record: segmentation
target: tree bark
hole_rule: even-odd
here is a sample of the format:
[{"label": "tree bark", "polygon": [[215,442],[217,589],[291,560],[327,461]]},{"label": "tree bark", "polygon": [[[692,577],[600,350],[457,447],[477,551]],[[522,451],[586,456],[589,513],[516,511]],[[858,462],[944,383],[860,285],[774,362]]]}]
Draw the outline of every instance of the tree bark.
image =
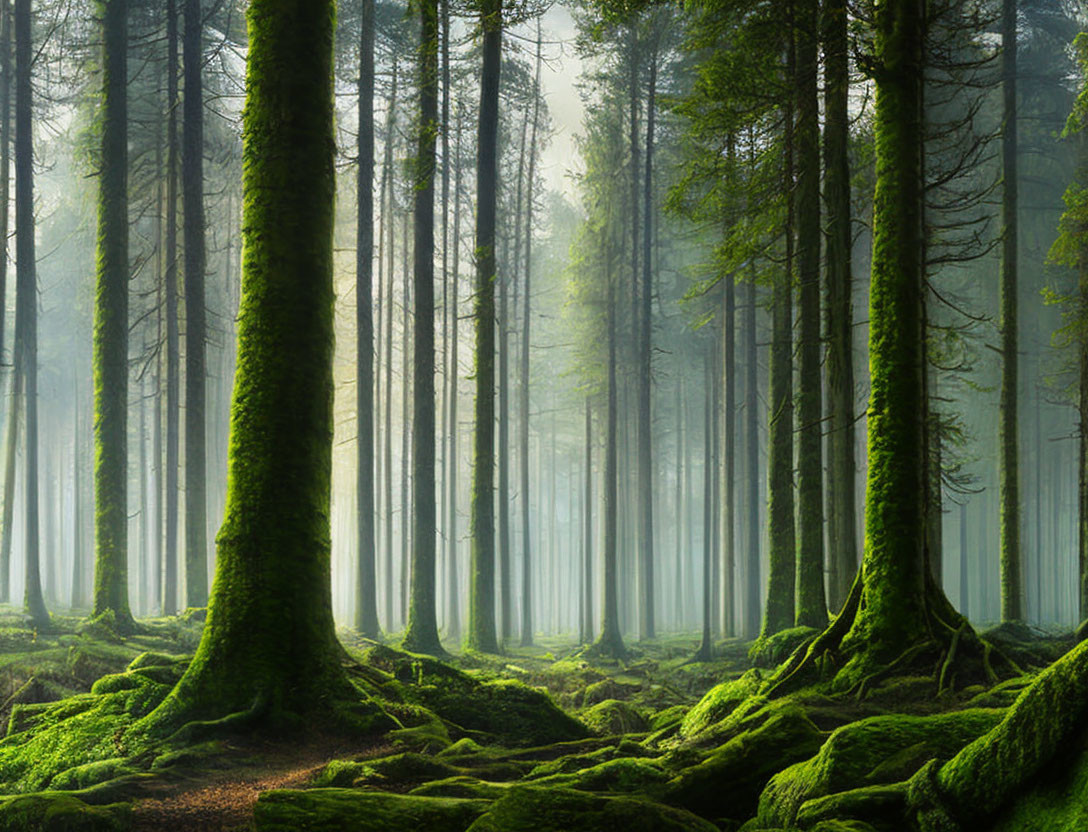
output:
[{"label": "tree bark", "polygon": [[1002,220],[1002,254],[1000,296],[1000,318],[1002,362],[999,426],[999,487],[1001,538],[1001,620],[1007,622],[1024,620],[1024,593],[1021,542],[1021,518],[1019,465],[1018,377],[1019,373],[1018,304],[1018,209],[1017,44],[1017,0],[1002,0],[1002,79],[1003,101],[1002,157],[1003,179]]},{"label": "tree bark", "polygon": [[494,505],[495,304],[494,285],[496,270],[495,248],[499,82],[502,36],[502,0],[487,0],[482,10],[483,58],[477,144],[476,294],[475,298],[476,364],[475,428],[471,499],[471,572],[468,646],[483,652],[497,652],[498,647],[495,629],[495,538]]},{"label": "tree bark", "polygon": [[377,639],[381,634],[377,611],[374,466],[375,460],[373,269],[374,255],[374,207],[373,190],[374,168],[374,0],[362,0],[362,14],[359,45],[360,69],[358,84],[359,110],[357,191],[356,302],[357,478],[357,559],[355,627],[366,638]]},{"label": "tree bark", "polygon": [[206,330],[205,294],[205,216],[203,200],[203,133],[202,34],[203,28],[201,0],[184,0],[183,60],[184,82],[182,153],[182,196],[184,209],[185,293],[185,498],[186,598],[188,607],[205,606],[208,598],[207,570],[208,564],[206,518],[205,385],[206,367],[205,352]]},{"label": "tree bark", "polygon": [[840,611],[850,591],[858,563],[856,508],[855,424],[854,403],[852,281],[852,228],[850,194],[849,141],[849,70],[848,65],[847,6],[845,0],[825,0],[823,11],[824,47],[824,198],[826,217],[826,264],[828,427],[828,593],[830,610]]},{"label": "tree bark", "polygon": [[404,646],[415,653],[444,654],[438,634],[436,603],[436,533],[435,384],[434,212],[439,72],[439,0],[422,0],[416,5],[420,18],[421,33],[418,55],[419,103],[418,141],[414,167],[414,204],[413,291],[415,304],[413,325],[412,498],[413,533],[412,544],[411,592]]},{"label": "tree bark", "polygon": [[[93,353],[95,384],[95,453],[96,547],[93,616],[112,613],[120,630],[129,630],[132,626],[127,587],[127,465],[128,359],[128,244],[127,25],[127,0],[100,0],[103,42],[101,123],[101,171],[99,176],[97,274]],[[27,422],[28,468],[32,444],[36,444],[36,425],[31,412],[33,393],[32,364],[27,369]]]},{"label": "tree bark", "polygon": [[329,522],[333,421],[333,227],[335,180],[332,57],[335,3],[331,0],[252,0],[248,10],[247,98],[243,122],[244,196],[242,296],[238,320],[238,355],[231,415],[227,501],[206,625],[197,652],[179,684],[148,720],[151,733],[168,734],[187,721],[215,719],[232,714],[278,730],[305,721],[335,726],[386,727],[378,709],[361,698],[342,668],[332,619]]}]

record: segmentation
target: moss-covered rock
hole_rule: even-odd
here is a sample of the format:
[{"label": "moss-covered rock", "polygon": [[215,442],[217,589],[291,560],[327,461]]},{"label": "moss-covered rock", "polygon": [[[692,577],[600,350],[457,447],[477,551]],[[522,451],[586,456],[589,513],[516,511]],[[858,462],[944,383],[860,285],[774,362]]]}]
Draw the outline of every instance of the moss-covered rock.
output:
[{"label": "moss-covered rock", "polygon": [[430,832],[464,832],[489,806],[488,801],[406,795],[338,788],[322,788],[302,791],[276,790],[261,793],[254,810],[256,832],[297,832],[302,829],[311,832],[401,832],[405,830],[426,830]]},{"label": "moss-covered rock", "polygon": [[610,699],[599,703],[581,712],[581,719],[593,734],[600,736],[613,736],[623,734],[644,732],[648,730],[648,723],[639,711],[629,703],[620,700]]},{"label": "moss-covered rock", "polygon": [[492,782],[465,775],[426,782],[411,790],[409,794],[422,796],[445,797],[493,800],[503,796],[511,786],[510,784]]},{"label": "moss-covered rock", "polygon": [[759,800],[758,821],[769,827],[788,827],[796,821],[799,809],[807,801],[856,788],[905,781],[931,758],[947,759],[998,723],[1004,714],[996,710],[971,710],[923,717],[902,715],[871,717],[835,730],[812,759],[791,766],[772,777]]},{"label": "moss-covered rock", "polygon": [[638,793],[644,796],[654,796],[661,793],[663,785],[671,778],[658,762],[641,758],[617,757],[602,763],[568,773],[556,774],[535,780],[534,785],[556,786],[594,792]]},{"label": "moss-covered rock", "polygon": [[717,832],[713,825],[683,810],[647,801],[624,797],[605,796],[558,788],[514,787],[468,828],[474,832],[610,832]]},{"label": "moss-covered rock", "polygon": [[546,694],[519,681],[507,679],[481,680],[435,659],[377,646],[368,650],[364,658],[367,663],[388,673],[400,684],[399,692],[407,701],[426,707],[456,727],[494,736],[505,744],[531,746],[581,738],[588,734],[585,726],[558,708]]},{"label": "moss-covered rock", "polygon": [[771,777],[789,765],[809,758],[816,754],[826,738],[799,707],[789,705],[767,708],[767,718],[753,730],[741,733],[712,752],[697,764],[687,768],[666,785],[663,800],[673,805],[681,806],[704,817],[743,820],[754,815],[760,794]]},{"label": "moss-covered rock", "polygon": [[99,806],[92,806],[71,795],[54,792],[44,792],[0,799],[0,832],[122,832],[129,829],[129,806],[125,804],[114,804]]}]

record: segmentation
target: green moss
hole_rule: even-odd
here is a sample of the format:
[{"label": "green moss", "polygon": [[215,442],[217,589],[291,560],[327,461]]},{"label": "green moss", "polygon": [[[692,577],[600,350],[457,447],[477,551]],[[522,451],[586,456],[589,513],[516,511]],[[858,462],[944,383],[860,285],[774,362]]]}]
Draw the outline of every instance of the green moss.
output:
[{"label": "green moss", "polygon": [[339,832],[349,829],[359,832],[399,832],[418,828],[430,832],[462,832],[488,808],[488,801],[403,795],[345,789],[324,788],[303,791],[275,790],[261,793],[254,810],[256,832],[296,832],[301,829],[310,832]]},{"label": "green moss", "polygon": [[37,794],[14,796],[0,801],[0,832],[29,832],[34,829],[46,832],[122,832],[129,829],[129,806],[122,804],[91,806],[71,795],[46,792]]},{"label": "green moss", "polygon": [[123,757],[104,760],[87,763],[63,771],[53,778],[50,785],[54,789],[68,791],[87,788],[133,772],[131,765]]},{"label": "green moss", "polygon": [[1088,803],[1083,796],[1088,795],[1088,755],[1082,752],[1072,764],[1065,760],[1052,766],[1002,812],[990,832],[1082,832],[1088,828]]},{"label": "green moss", "polygon": [[802,806],[797,818],[797,826],[807,829],[824,824],[843,823],[849,820],[865,829],[871,826],[890,832],[901,832],[907,827],[904,818],[906,803],[906,789],[904,783],[860,788],[826,796],[809,801]]},{"label": "green moss", "polygon": [[440,661],[379,646],[369,649],[364,658],[367,663],[389,674],[401,684],[399,692],[407,701],[424,706],[459,728],[489,734],[507,745],[541,745],[584,737],[587,731],[584,725],[559,709],[545,693],[512,679],[481,680]]},{"label": "green moss", "polygon": [[421,796],[443,797],[492,800],[502,797],[511,786],[503,783],[495,783],[464,775],[430,781],[411,790],[409,794]]},{"label": "green moss", "polygon": [[555,788],[514,787],[468,828],[473,832],[569,832],[576,829],[582,832],[714,832],[714,826],[685,811],[644,800],[590,794],[585,792]]},{"label": "green moss", "polygon": [[927,761],[934,758],[948,759],[970,742],[989,730],[1000,721],[1003,712],[991,710],[972,710],[924,717],[897,715],[872,717],[842,727],[833,732],[813,758],[781,771],[772,778],[760,798],[758,820],[768,826],[790,826],[795,822],[800,808],[807,801],[859,787],[905,781]]},{"label": "green moss", "polygon": [[770,635],[762,636],[755,641],[750,648],[748,654],[750,660],[755,666],[766,668],[776,667],[787,659],[799,647],[807,643],[820,633],[816,628],[805,626],[797,626],[776,632]]},{"label": "green moss", "polygon": [[690,709],[683,705],[675,705],[657,711],[650,715],[648,722],[651,731],[658,732],[675,726],[679,728]]},{"label": "green moss", "polygon": [[565,787],[584,791],[601,792],[639,793],[645,796],[658,795],[670,777],[658,762],[637,758],[620,757],[570,773],[557,774],[534,780],[533,785]]},{"label": "green moss", "polygon": [[695,736],[730,715],[749,697],[757,693],[762,683],[762,677],[759,670],[753,668],[737,679],[717,685],[705,694],[697,704],[691,708],[683,719],[680,730],[681,736]]},{"label": "green moss", "polygon": [[773,775],[790,765],[812,757],[824,742],[825,737],[799,707],[787,706],[763,709],[768,712],[766,719],[753,730],[741,732],[697,764],[687,768],[667,784],[664,798],[666,802],[686,808],[704,817],[743,820],[755,814],[760,793]]},{"label": "green moss", "polygon": [[647,722],[637,709],[628,703],[618,700],[605,700],[580,713],[580,717],[592,733],[601,736],[612,736],[624,734],[645,732],[649,727]]},{"label": "green moss", "polygon": [[1023,793],[1026,784],[1046,766],[1080,742],[1088,719],[1088,643],[1080,645],[1042,673],[1020,696],[1001,722],[992,730],[969,745],[943,766],[926,766],[911,781],[911,803],[923,830],[957,829],[962,824],[977,824],[980,819],[1000,813],[1003,807]]},{"label": "green moss", "polygon": [[459,769],[434,758],[412,752],[361,761],[333,761],[326,765],[313,781],[316,786],[336,786],[341,787],[390,783],[400,786],[421,783],[428,780],[445,778],[463,773]]}]

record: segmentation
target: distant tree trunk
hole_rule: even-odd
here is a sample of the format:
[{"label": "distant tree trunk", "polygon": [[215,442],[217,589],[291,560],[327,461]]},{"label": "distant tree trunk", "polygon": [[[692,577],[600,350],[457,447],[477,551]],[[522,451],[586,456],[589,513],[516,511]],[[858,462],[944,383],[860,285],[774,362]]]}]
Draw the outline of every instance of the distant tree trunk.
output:
[{"label": "distant tree trunk", "polygon": [[179,106],[178,85],[178,26],[176,0],[167,0],[167,75],[165,249],[164,254],[166,338],[166,419],[165,552],[162,614],[171,615],[177,611],[178,597],[178,492],[180,397],[180,369],[178,303],[178,249],[177,245],[178,159],[177,111]]},{"label": "distant tree trunk", "polygon": [[[12,42],[12,10],[9,0],[0,0],[0,360],[3,355],[6,325],[7,269],[9,246],[10,217],[9,212],[10,195],[11,127],[11,99],[12,79],[11,64]],[[7,600],[5,591],[0,600]],[[9,420],[12,412],[9,408]]]},{"label": "distant tree trunk", "polygon": [[409,555],[411,540],[412,513],[410,475],[411,455],[411,411],[410,400],[411,332],[412,283],[409,272],[409,216],[406,210],[403,216],[401,253],[403,258],[402,267],[402,322],[401,414],[400,525],[400,621],[406,626],[408,614],[410,570]]},{"label": "distant tree trunk", "polygon": [[725,637],[733,635],[734,631],[736,595],[735,586],[735,527],[736,523],[735,436],[736,407],[735,396],[735,374],[736,370],[735,351],[736,336],[735,331],[735,278],[731,275],[724,277],[722,313],[722,365],[721,382],[724,389],[724,401],[723,405],[724,497],[722,501],[722,543],[723,605],[721,620]]},{"label": "distant tree trunk", "polygon": [[1020,522],[1021,518],[1019,471],[1018,374],[1019,367],[1018,340],[1018,181],[1017,159],[1018,147],[1017,106],[1017,0],[1002,0],[1002,79],[1003,101],[1002,158],[1003,169],[1002,234],[1002,257],[1000,295],[1002,370],[999,428],[999,487],[1001,534],[1001,620],[1007,622],[1024,620],[1024,596]]},{"label": "distant tree trunk", "polygon": [[436,600],[436,464],[435,453],[434,234],[434,211],[439,73],[439,0],[423,0],[416,5],[421,21],[421,36],[418,54],[418,75],[420,108],[417,152],[414,163],[414,210],[413,285],[415,305],[413,336],[412,510],[413,516],[411,594],[404,645],[410,651],[444,655],[438,634]]},{"label": "distant tree trunk", "polygon": [[[11,376],[11,392],[8,416],[5,427],[4,452],[4,485],[2,515],[2,533],[0,533],[0,602],[10,602],[11,598],[10,580],[14,517],[14,501],[16,486],[16,468],[20,418],[24,408],[22,400],[23,390],[22,370],[20,361],[16,359]],[[18,313],[18,301],[15,309]]]},{"label": "distant tree trunk", "polygon": [[745,317],[745,370],[746,374],[745,389],[746,424],[745,433],[747,460],[745,468],[747,492],[747,544],[744,624],[741,632],[745,639],[754,639],[759,633],[762,619],[760,605],[761,575],[761,537],[759,495],[759,429],[758,418],[759,404],[757,322],[758,291],[753,273],[750,277]]},{"label": "distant tree trunk", "polygon": [[81,449],[79,423],[79,408],[78,385],[73,385],[73,425],[72,448],[72,487],[73,491],[72,508],[72,532],[73,546],[72,581],[70,597],[70,608],[74,610],[82,608],[85,602],[83,568],[83,556],[81,482],[79,458]]},{"label": "distant tree trunk", "polygon": [[785,172],[784,186],[787,194],[786,253],[784,269],[775,275],[773,289],[773,313],[770,376],[769,490],[769,527],[770,543],[769,574],[762,635],[769,636],[793,626],[795,619],[796,542],[794,521],[793,438],[792,293],[795,226],[793,144],[793,103],[786,107]]},{"label": "distant tree trunk", "polygon": [[702,585],[702,638],[695,656],[696,661],[708,662],[713,658],[712,635],[712,544],[714,517],[718,507],[711,498],[714,466],[714,432],[716,387],[715,376],[715,364],[711,347],[704,357],[704,473]]},{"label": "distant tree trunk", "polygon": [[588,395],[585,402],[585,464],[583,546],[582,615],[580,621],[580,643],[586,644],[593,639],[592,604],[593,510],[592,469],[592,410]]},{"label": "distant tree trunk", "polygon": [[675,471],[676,483],[675,506],[675,582],[673,599],[675,611],[673,622],[676,629],[682,629],[684,625],[683,572],[686,554],[684,546],[684,534],[686,527],[686,513],[684,479],[686,475],[685,466],[686,449],[685,434],[684,379],[681,373],[676,388],[675,414],[677,429],[676,467]]},{"label": "distant tree trunk", "polygon": [[386,281],[385,392],[384,468],[385,476],[383,501],[385,512],[385,585],[384,589],[387,629],[393,629],[395,621],[393,566],[394,561],[392,496],[393,490],[392,449],[392,381],[393,329],[395,253],[394,249],[395,233],[395,190],[393,180],[393,148],[396,131],[398,71],[397,57],[394,53],[392,65],[392,77],[384,156],[383,182],[388,186],[388,203],[383,206],[382,223],[386,233],[387,260],[386,267]]},{"label": "distant tree trunk", "polygon": [[827,375],[828,395],[828,589],[830,610],[837,613],[843,608],[857,569],[856,490],[854,423],[853,316],[851,301],[852,267],[851,259],[852,235],[849,153],[849,89],[847,15],[847,0],[824,0],[823,16],[824,42],[824,103],[825,117],[824,140],[824,196],[826,216]]},{"label": "distant tree trunk", "polygon": [[797,45],[797,112],[796,139],[798,162],[796,209],[800,295],[798,428],[799,436],[798,469],[798,499],[797,606],[794,621],[799,625],[823,628],[828,619],[824,585],[822,419],[822,405],[820,275],[820,158],[818,112],[817,53],[818,0],[797,0],[795,38]]},{"label": "distant tree trunk", "polygon": [[[120,629],[127,630],[133,626],[128,599],[127,576],[127,443],[126,438],[128,401],[128,255],[127,16],[127,0],[101,0],[103,46],[102,73],[102,152],[99,185],[97,280],[94,329],[96,550],[93,616],[112,612]],[[35,438],[36,426],[32,425],[30,411],[31,383],[28,375],[28,447]]]},{"label": "distant tree trunk", "polygon": [[[1078,551],[1079,573],[1079,602],[1078,617],[1080,621],[1088,620],[1088,339],[1082,335],[1079,345],[1079,404],[1078,501]],[[1080,267],[1079,284],[1079,305],[1081,310],[1088,310],[1088,262],[1082,262]]]},{"label": "distant tree trunk", "polygon": [[[533,627],[530,516],[530,460],[529,449],[530,427],[531,320],[532,300],[532,254],[534,198],[539,120],[542,55],[542,41],[541,26],[538,20],[535,80],[529,164],[525,238],[524,281],[524,296],[522,312],[520,389],[519,394],[520,418],[520,489],[521,495],[522,573],[520,638],[522,647],[532,645],[534,636]],[[592,625],[584,626],[585,640],[591,639]],[[590,543],[587,536],[587,558],[591,557]],[[587,503],[586,514],[592,516],[591,503]],[[591,471],[587,471],[587,484],[591,478]],[[587,611],[585,616],[588,621],[592,613]],[[593,609],[590,602],[586,610]]]},{"label": "distant tree trunk", "polygon": [[959,544],[960,548],[959,557],[960,582],[959,601],[959,611],[966,616],[969,612],[969,587],[968,538],[967,505],[965,500],[960,504],[959,515]]},{"label": "distant tree trunk", "polygon": [[381,634],[377,613],[374,468],[374,331],[373,308],[374,207],[373,202],[374,154],[374,0],[362,0],[360,51],[357,197],[358,203],[356,259],[356,332],[357,452],[357,558],[355,627],[366,638],[377,639]]},{"label": "distant tree trunk", "polygon": [[206,363],[205,358],[206,324],[205,301],[205,215],[203,201],[203,168],[202,15],[201,0],[184,0],[183,62],[184,66],[184,111],[182,145],[182,180],[184,221],[186,338],[185,343],[185,528],[186,552],[186,598],[188,607],[205,606],[208,598],[207,570],[208,564],[206,517],[205,390]]},{"label": "distant tree trunk", "polygon": [[457,390],[449,381],[456,373],[456,368],[451,369],[449,358],[450,346],[450,316],[456,317],[456,306],[451,311],[450,300],[449,243],[450,209],[450,100],[451,96],[449,0],[440,0],[439,9],[440,41],[440,68],[442,92],[439,133],[441,140],[442,174],[441,187],[442,255],[441,275],[442,289],[442,405],[438,430],[441,439],[440,464],[441,478],[439,486],[440,501],[437,518],[441,551],[436,552],[436,558],[445,553],[451,527],[447,524],[449,492],[447,480],[449,469],[449,424],[450,390]]},{"label": "distant tree trunk", "polygon": [[593,654],[614,658],[623,658],[626,654],[619,618],[617,562],[618,549],[617,498],[618,494],[617,459],[617,345],[615,295],[615,280],[612,270],[613,247],[609,245],[605,255],[606,263],[607,298],[606,305],[608,356],[603,499],[604,525],[602,591],[602,621],[601,632],[591,648]]},{"label": "distant tree trunk", "polygon": [[510,307],[508,299],[511,283],[516,280],[521,266],[521,225],[526,144],[528,136],[529,112],[526,112],[522,121],[515,189],[514,237],[512,266],[507,275],[498,277],[499,302],[498,325],[499,340],[498,357],[498,385],[499,403],[498,426],[498,555],[500,580],[499,599],[499,642],[505,644],[513,635],[513,598],[512,561],[510,541],[510,465],[509,412],[510,384],[509,363]]},{"label": "distant tree trunk", "polygon": [[243,122],[244,170],[244,256],[236,375],[231,419],[227,502],[207,620],[198,650],[179,684],[146,722],[152,735],[169,734],[186,721],[216,719],[230,714],[277,729],[309,722],[374,729],[378,718],[344,674],[332,619],[329,522],[333,419],[333,227],[335,182],[332,56],[335,4],[330,0],[252,0],[248,12],[247,100]]},{"label": "distant tree trunk", "polygon": [[[449,387],[449,448],[447,485],[448,493],[447,506],[449,513],[447,528],[447,548],[448,552],[447,575],[448,585],[447,632],[449,639],[458,640],[461,634],[460,587],[458,576],[458,560],[459,526],[457,520],[457,487],[459,467],[458,449],[459,337],[459,299],[461,224],[461,138],[462,134],[461,111],[457,108],[455,152],[456,164],[454,190],[453,227],[453,273],[451,283],[451,341]],[[448,29],[448,4],[444,24]]]},{"label": "distant tree trunk", "polygon": [[494,488],[495,308],[494,283],[496,272],[495,245],[499,87],[502,35],[502,0],[487,0],[482,9],[483,55],[477,147],[476,293],[475,298],[476,357],[475,433],[472,476],[471,515],[472,552],[468,645],[483,652],[497,652],[498,647],[495,630],[495,559]]}]

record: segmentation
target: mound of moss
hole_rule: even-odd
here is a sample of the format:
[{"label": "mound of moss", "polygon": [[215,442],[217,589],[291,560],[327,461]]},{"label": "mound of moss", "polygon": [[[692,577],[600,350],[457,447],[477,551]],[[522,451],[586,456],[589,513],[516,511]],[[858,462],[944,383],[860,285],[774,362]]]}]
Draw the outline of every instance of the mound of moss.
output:
[{"label": "mound of moss", "polygon": [[638,710],[628,702],[611,699],[599,703],[587,709],[580,714],[582,720],[592,733],[598,736],[611,736],[648,731],[649,726],[646,720]]},{"label": "mound of moss", "polygon": [[458,669],[429,657],[415,655],[376,645],[364,655],[365,663],[387,673],[396,683],[395,692],[386,687],[386,692],[427,708],[458,728],[493,736],[504,744],[525,746],[542,745],[585,737],[588,732],[584,725],[557,707],[547,694],[513,679],[478,679]]},{"label": "mound of moss", "polygon": [[606,796],[559,788],[513,787],[468,828],[472,832],[601,832],[717,832],[715,826],[685,811],[648,801],[625,797]]},{"label": "mound of moss", "polygon": [[748,652],[749,659],[754,666],[765,668],[774,668],[781,664],[787,659],[800,647],[815,638],[821,631],[811,627],[799,626],[780,631],[770,636],[762,636],[753,642]]},{"label": "mound of moss", "polygon": [[763,681],[759,670],[753,668],[737,679],[717,685],[707,692],[698,703],[687,712],[683,719],[679,732],[683,736],[695,736],[729,716],[748,698],[758,693]]},{"label": "mound of moss", "polygon": [[302,791],[274,790],[261,793],[254,810],[254,821],[257,832],[297,832],[302,829],[311,832],[400,832],[404,830],[426,830],[430,832],[463,832],[490,806],[487,801],[479,800],[417,796],[334,788],[320,788]]}]

